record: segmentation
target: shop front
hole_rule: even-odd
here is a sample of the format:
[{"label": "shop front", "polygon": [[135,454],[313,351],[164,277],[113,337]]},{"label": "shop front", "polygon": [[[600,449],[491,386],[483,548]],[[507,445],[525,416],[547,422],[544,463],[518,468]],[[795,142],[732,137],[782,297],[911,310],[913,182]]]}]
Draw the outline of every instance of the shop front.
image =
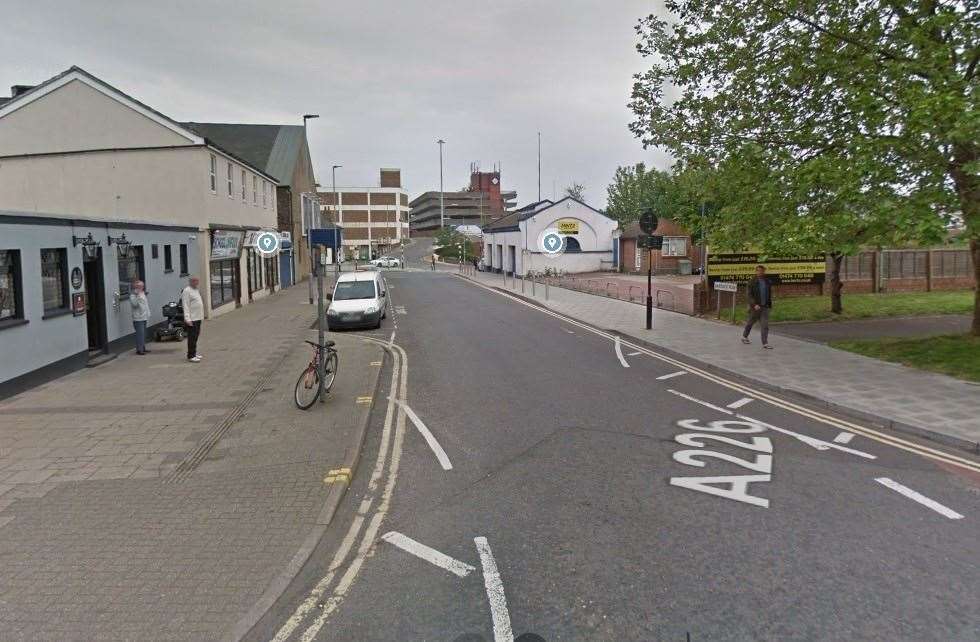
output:
[{"label": "shop front", "polygon": [[225,229],[215,229],[210,231],[211,237],[211,249],[208,262],[209,268],[207,289],[209,296],[211,316],[215,316],[239,307],[241,303],[241,261],[244,236],[245,230]]}]

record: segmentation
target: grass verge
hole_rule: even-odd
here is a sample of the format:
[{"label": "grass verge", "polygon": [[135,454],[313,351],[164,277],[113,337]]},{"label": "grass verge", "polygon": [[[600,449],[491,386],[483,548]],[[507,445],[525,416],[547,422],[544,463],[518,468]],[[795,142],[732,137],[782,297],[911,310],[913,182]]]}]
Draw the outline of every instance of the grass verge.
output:
[{"label": "grass verge", "polygon": [[[921,292],[886,294],[844,294],[843,299],[843,313],[837,316],[830,311],[830,296],[795,297],[775,300],[770,316],[770,322],[836,321],[893,316],[914,316],[948,314],[970,314],[973,309],[974,292],[961,291]],[[736,321],[745,321],[747,305],[739,302],[736,306]],[[722,319],[731,320],[731,306],[722,310]],[[721,306],[725,307],[725,295]]]},{"label": "grass verge", "polygon": [[884,338],[872,340],[834,341],[829,344],[834,347],[875,358],[898,363],[915,368],[937,372],[973,382],[980,382],[980,338],[969,335],[944,335],[924,338]]}]

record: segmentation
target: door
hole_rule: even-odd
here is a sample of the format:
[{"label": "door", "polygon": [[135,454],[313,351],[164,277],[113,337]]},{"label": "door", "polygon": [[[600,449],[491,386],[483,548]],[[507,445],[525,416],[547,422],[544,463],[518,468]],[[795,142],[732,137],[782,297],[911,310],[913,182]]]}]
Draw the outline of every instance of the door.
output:
[{"label": "door", "polygon": [[291,253],[282,252],[278,257],[280,272],[280,277],[281,287],[289,287],[292,283],[292,269]]},{"label": "door", "polygon": [[87,304],[86,313],[88,345],[90,351],[95,350],[107,352],[108,348],[106,310],[105,309],[105,288],[101,247],[99,247],[95,258],[84,260],[83,264]]}]

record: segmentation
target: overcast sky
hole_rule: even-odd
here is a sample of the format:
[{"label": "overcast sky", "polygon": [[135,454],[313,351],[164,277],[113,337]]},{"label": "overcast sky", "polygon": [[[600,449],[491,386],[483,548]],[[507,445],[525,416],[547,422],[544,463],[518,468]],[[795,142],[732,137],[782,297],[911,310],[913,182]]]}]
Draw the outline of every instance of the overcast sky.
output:
[{"label": "overcast sky", "polygon": [[358,0],[353,2],[278,1],[190,2],[0,0],[4,25],[0,39],[0,86],[38,83],[76,64],[176,120],[263,123],[300,123],[302,113],[320,113],[321,119],[311,122],[309,135],[318,182],[328,187],[331,164],[342,164],[337,185],[376,185],[379,167],[401,167],[404,184],[411,196],[439,186],[438,138],[445,139],[445,186],[448,191],[467,185],[470,162],[479,162],[485,170],[500,162],[504,189],[517,189],[519,204],[537,200],[536,132],[542,131],[542,198],[575,181],[585,184],[588,203],[604,208],[606,187],[617,166],[641,161],[663,167],[666,158],[655,150],[645,150],[626,128],[633,115],[626,108],[633,75],[646,64],[635,51],[634,24],[644,14],[663,11],[661,2],[627,0],[471,1]]}]

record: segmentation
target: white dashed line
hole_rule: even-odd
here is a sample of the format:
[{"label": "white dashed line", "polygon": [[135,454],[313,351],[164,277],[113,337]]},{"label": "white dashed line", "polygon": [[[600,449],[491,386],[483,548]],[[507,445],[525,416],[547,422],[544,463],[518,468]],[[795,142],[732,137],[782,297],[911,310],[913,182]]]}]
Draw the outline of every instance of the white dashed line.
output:
[{"label": "white dashed line", "polygon": [[846,444],[850,442],[854,436],[854,433],[843,431],[840,433],[832,440],[837,443]]},{"label": "white dashed line", "polygon": [[956,512],[931,499],[888,478],[876,478],[876,481],[889,488],[929,508],[950,519],[962,519],[964,516]]},{"label": "white dashed line", "polygon": [[412,539],[399,532],[392,531],[382,536],[384,540],[409,553],[462,578],[466,576],[476,568],[471,566]]},{"label": "white dashed line", "polygon": [[627,356],[638,356],[644,354],[641,352],[636,351],[634,352],[628,353]]},{"label": "white dashed line", "polygon": [[686,374],[686,371],[679,371],[657,377],[655,378],[658,380],[665,380],[676,377]]},{"label": "white dashed line", "polygon": [[732,409],[737,409],[742,407],[753,401],[755,399],[748,397],[744,397],[739,400],[727,405],[727,408]]},{"label": "white dashed line", "polygon": [[492,617],[495,642],[512,642],[514,639],[502,581],[495,561],[486,538],[477,536],[474,540],[480,557],[483,570],[484,580]]},{"label": "white dashed line", "polygon": [[735,414],[724,408],[719,407],[704,401],[672,389],[668,389],[669,392],[685,399],[720,412],[729,415]]},{"label": "white dashed line", "polygon": [[625,359],[621,350],[621,342],[620,337],[616,336],[614,343],[615,353],[621,364],[625,369],[630,367],[628,363]]}]

